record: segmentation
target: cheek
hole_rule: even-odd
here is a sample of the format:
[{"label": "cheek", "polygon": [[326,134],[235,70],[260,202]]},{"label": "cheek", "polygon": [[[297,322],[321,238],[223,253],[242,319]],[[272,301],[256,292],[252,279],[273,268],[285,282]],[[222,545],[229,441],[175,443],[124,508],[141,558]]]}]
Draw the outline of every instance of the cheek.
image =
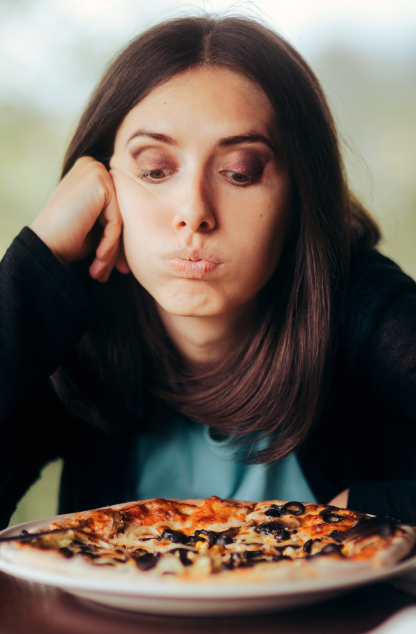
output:
[{"label": "cheek", "polygon": [[123,230],[124,244],[127,260],[134,273],[137,266],[142,267],[154,251],[153,247],[160,238],[166,224],[166,220],[164,211],[166,208],[162,201],[150,191],[140,184],[127,177],[122,176],[114,179],[118,203],[123,222]]},{"label": "cheek", "polygon": [[228,205],[229,214],[224,220],[229,235],[237,250],[240,254],[242,267],[253,267],[253,275],[256,271],[260,275],[271,275],[276,267],[289,230],[291,219],[291,197],[289,184],[284,180],[278,182],[272,187],[253,190],[243,199]]}]

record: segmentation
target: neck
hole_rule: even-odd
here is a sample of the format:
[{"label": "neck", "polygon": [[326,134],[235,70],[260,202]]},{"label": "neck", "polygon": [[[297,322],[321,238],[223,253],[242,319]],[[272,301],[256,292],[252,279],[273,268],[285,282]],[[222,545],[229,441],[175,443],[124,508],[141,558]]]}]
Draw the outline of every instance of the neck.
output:
[{"label": "neck", "polygon": [[209,316],[182,316],[169,313],[158,304],[156,304],[163,323],[172,341],[183,357],[188,361],[194,364],[208,364],[221,362],[237,344],[242,331],[242,326],[246,323],[251,311],[249,306],[240,307],[231,313],[225,315]]}]

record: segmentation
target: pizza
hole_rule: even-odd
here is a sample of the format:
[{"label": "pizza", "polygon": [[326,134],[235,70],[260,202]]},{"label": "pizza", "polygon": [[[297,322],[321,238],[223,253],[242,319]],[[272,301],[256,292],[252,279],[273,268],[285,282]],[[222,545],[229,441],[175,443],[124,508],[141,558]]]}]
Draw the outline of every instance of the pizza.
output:
[{"label": "pizza", "polygon": [[275,500],[256,503],[213,497],[203,500],[157,499],[120,504],[61,517],[49,524],[32,532],[23,531],[18,537],[0,539],[0,558],[60,572],[93,576],[161,577],[166,575],[182,581],[210,581],[233,580],[252,581],[309,578],[333,571],[337,573],[391,565],[406,557],[412,550],[416,541],[416,532],[413,527],[391,518],[370,517],[362,513],[327,505]]}]

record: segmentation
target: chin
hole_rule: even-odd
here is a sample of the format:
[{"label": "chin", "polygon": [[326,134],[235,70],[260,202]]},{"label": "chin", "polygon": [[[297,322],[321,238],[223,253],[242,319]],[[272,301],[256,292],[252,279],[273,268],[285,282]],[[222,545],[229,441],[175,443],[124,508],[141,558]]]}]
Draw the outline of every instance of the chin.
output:
[{"label": "chin", "polygon": [[162,308],[166,312],[174,315],[188,317],[211,317],[223,314],[227,311],[223,304],[213,300],[209,301],[206,297],[199,299],[195,297],[188,298],[175,296],[176,297],[162,298],[155,297],[156,301]]},{"label": "chin", "polygon": [[203,306],[193,306],[175,305],[175,303],[161,303],[162,308],[167,312],[174,315],[186,317],[209,317],[216,316],[223,313],[221,311],[211,307]]},{"label": "chin", "polygon": [[219,314],[224,311],[224,298],[217,288],[205,284],[185,283],[181,279],[179,283],[175,280],[175,284],[168,284],[160,289],[155,289],[156,293],[151,293],[162,309],[169,313],[180,316],[214,316]]}]

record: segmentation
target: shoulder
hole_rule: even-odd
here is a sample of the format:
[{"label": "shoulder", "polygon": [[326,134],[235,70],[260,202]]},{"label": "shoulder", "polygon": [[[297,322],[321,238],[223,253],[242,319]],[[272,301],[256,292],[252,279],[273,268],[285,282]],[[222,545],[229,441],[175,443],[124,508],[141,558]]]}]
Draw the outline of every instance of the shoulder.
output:
[{"label": "shoulder", "polygon": [[350,265],[350,280],[348,297],[349,303],[357,300],[364,301],[375,301],[378,297],[378,302],[382,303],[388,296],[395,295],[402,292],[411,292],[416,293],[416,282],[409,276],[394,262],[390,259],[374,249],[364,249],[352,257]]},{"label": "shoulder", "polygon": [[[353,326],[349,321],[356,319],[360,320],[364,315],[367,326],[379,317],[392,301],[403,295],[416,296],[416,282],[409,276],[394,262],[374,249],[367,249],[352,257],[350,271],[350,278],[346,300],[346,326]],[[365,328],[365,322],[355,324]]]},{"label": "shoulder", "polygon": [[403,327],[408,330],[414,330],[414,324],[410,323],[409,316],[416,312],[416,282],[409,276],[394,262],[374,249],[366,249],[355,255],[351,260],[350,277],[346,300],[343,324],[342,346],[347,358],[348,365],[352,366],[357,359],[361,357],[374,338],[376,332],[386,327],[386,322],[391,323],[394,314],[395,328],[399,331],[403,331]]}]

